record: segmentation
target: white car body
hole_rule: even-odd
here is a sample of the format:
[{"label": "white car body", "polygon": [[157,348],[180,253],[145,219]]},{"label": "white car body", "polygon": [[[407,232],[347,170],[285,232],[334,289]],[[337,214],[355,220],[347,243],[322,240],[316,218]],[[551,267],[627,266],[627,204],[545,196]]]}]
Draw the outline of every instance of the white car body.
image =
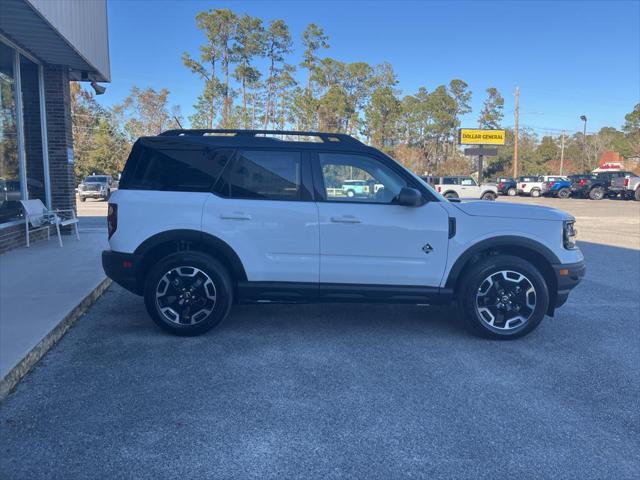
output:
[{"label": "white car body", "polygon": [[484,184],[478,185],[476,181],[470,177],[440,177],[440,181],[444,183],[436,183],[434,186],[437,192],[446,197],[448,197],[453,194],[454,198],[467,199],[482,199],[483,196],[488,193],[492,193],[496,198],[498,194],[498,190],[496,184]]},{"label": "white car body", "polygon": [[[228,137],[205,139],[169,135],[143,138],[134,146],[118,190],[111,195],[108,218],[110,249],[103,252],[103,266],[108,276],[130,291],[144,296],[148,312],[162,328],[182,332],[181,315],[163,302],[179,302],[190,324],[190,293],[208,286],[198,299],[209,307],[215,300],[211,284],[222,290],[228,306],[233,302],[358,301],[398,303],[449,303],[468,286],[468,271],[490,263],[494,255],[503,262],[526,262],[510,268],[539,268],[536,281],[547,282],[548,301],[537,321],[565,302],[571,289],[580,282],[585,270],[583,255],[575,245],[574,218],[564,212],[546,207],[482,201],[451,202],[411,172],[382,153],[345,135],[319,146],[290,142]],[[340,193],[352,169],[377,187],[350,198]],[[466,198],[497,189],[474,184],[459,195]],[[181,284],[198,275],[189,291]],[[202,318],[205,309],[195,314]],[[495,275],[506,275],[507,269]],[[526,294],[527,309],[530,289]]]},{"label": "white car body", "polygon": [[533,176],[528,177],[519,177],[517,180],[517,191],[519,195],[537,196],[541,196],[546,190],[546,182],[542,180],[544,177]]}]

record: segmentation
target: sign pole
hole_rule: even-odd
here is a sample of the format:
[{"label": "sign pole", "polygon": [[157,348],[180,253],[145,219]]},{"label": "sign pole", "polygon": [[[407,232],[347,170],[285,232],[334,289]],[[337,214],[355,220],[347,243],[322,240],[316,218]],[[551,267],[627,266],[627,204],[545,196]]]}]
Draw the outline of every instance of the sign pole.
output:
[{"label": "sign pole", "polygon": [[[481,153],[478,157],[478,184],[481,185],[483,180],[483,163],[484,155]],[[484,145],[480,145],[480,146],[481,151],[484,147]]]}]

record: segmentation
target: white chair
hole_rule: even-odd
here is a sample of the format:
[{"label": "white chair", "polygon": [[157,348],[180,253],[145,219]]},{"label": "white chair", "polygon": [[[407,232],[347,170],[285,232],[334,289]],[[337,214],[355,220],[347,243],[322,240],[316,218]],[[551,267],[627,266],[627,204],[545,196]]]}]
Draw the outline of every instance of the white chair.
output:
[{"label": "white chair", "polygon": [[49,239],[49,226],[55,226],[57,233],[60,247],[63,247],[60,230],[60,226],[74,225],[76,237],[79,241],[78,220],[73,209],[65,209],[50,210],[38,199],[22,200],[21,201],[25,216],[25,224],[26,246],[30,247],[30,233],[46,229],[47,231],[47,239]]}]

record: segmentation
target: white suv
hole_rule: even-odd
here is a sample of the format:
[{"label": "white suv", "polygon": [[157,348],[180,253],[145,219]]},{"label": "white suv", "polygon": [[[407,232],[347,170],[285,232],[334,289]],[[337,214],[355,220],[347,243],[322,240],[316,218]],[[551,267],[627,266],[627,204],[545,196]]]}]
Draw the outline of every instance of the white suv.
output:
[{"label": "white suv", "polygon": [[[286,302],[374,302],[428,304],[457,303],[465,323],[478,334],[494,338],[514,338],[527,334],[564,302],[585,273],[583,255],[575,244],[574,218],[563,212],[551,208],[492,202],[450,203],[419,178],[383,153],[345,134],[227,130],[179,130],[137,140],[122,175],[119,189],[110,198],[108,218],[110,250],[103,252],[102,261],[107,275],[127,289],[144,297],[148,313],[159,326],[178,335],[198,335],[221,323],[234,303]],[[349,198],[343,192],[343,186],[354,179],[375,186]]]},{"label": "white suv", "polygon": [[442,194],[445,198],[450,199],[460,198],[461,199],[475,199],[488,200],[492,201],[496,199],[498,195],[498,190],[496,185],[483,184],[479,185],[471,176],[449,176],[447,177],[438,177],[434,178],[434,186],[437,192]]},{"label": "white suv", "polygon": [[543,177],[533,176],[522,176],[517,178],[517,191],[519,195],[527,195],[533,197],[539,197],[546,192],[546,184]]}]

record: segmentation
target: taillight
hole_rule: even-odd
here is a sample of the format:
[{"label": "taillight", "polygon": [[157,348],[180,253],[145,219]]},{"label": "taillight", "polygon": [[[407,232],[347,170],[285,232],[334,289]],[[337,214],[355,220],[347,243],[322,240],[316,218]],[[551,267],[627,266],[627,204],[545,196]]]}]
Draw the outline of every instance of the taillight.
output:
[{"label": "taillight", "polygon": [[629,179],[628,177],[624,179],[624,186],[627,187],[629,186]]},{"label": "taillight", "polygon": [[548,182],[547,186],[550,190],[552,188],[555,183],[556,182],[551,181],[553,182]]},{"label": "taillight", "polygon": [[117,228],[117,215],[118,209],[117,204],[109,203],[108,208],[107,220],[108,232],[108,239],[110,239],[115,232]]},{"label": "taillight", "polygon": [[441,192],[441,188],[442,187],[438,186],[436,187],[438,192],[440,193]]},{"label": "taillight", "polygon": [[501,183],[498,183],[498,188],[501,189],[502,189],[504,185],[503,182],[499,182]]},{"label": "taillight", "polygon": [[587,182],[587,180],[585,179],[581,179],[579,183],[581,185],[579,186],[584,186]]}]

